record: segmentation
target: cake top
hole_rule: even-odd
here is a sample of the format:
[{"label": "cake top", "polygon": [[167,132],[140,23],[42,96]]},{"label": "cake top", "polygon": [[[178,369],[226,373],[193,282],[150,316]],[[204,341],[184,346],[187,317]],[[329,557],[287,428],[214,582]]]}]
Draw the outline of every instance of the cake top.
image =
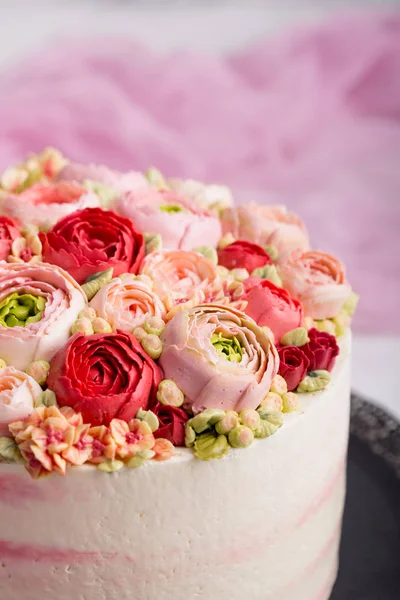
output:
[{"label": "cake top", "polygon": [[330,254],[311,248],[306,228],[298,216],[282,206],[251,204],[236,206],[228,187],[165,177],[157,170],[121,173],[99,165],[82,165],[67,160],[57,150],[47,149],[42,154],[30,156],[25,163],[8,169],[0,178],[0,462],[20,462],[35,479],[54,472],[64,476],[69,469],[88,463],[109,474],[121,468],[135,468],[152,461],[166,461],[185,445],[201,460],[221,458],[232,448],[247,448],[255,438],[268,438],[283,425],[283,413],[298,411],[299,395],[325,390],[340,347],[338,340],[348,328],[358,299],[347,281],[342,263]]}]

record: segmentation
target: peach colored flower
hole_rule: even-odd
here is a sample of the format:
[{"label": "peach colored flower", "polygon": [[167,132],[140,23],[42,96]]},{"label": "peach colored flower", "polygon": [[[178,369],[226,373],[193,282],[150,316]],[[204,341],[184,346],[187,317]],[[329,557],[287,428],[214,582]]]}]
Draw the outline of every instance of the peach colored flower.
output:
[{"label": "peach colored flower", "polygon": [[48,407],[42,406],[37,408],[27,419],[13,423],[8,427],[14,437],[24,458],[27,463],[26,468],[35,479],[54,471],[61,475],[65,475],[67,467],[71,465],[82,465],[91,457],[93,439],[88,433],[90,425],[83,424],[82,416],[69,407],[59,408],[55,406]]},{"label": "peach colored flower", "polygon": [[301,219],[294,213],[281,206],[260,205],[251,203],[245,205],[229,208],[224,211],[221,218],[223,234],[231,233],[238,240],[246,240],[262,246],[273,246],[277,249],[280,262],[292,251],[296,249],[308,250],[309,246],[307,231]]},{"label": "peach colored flower", "polygon": [[155,453],[153,460],[161,462],[168,460],[173,456],[174,452],[174,447],[172,443],[168,440],[163,438],[157,438],[152,449]]},{"label": "peach colored flower", "polygon": [[320,251],[310,251],[306,252],[294,251],[279,268],[279,274],[283,283],[283,287],[287,289],[291,295],[303,304],[305,317],[310,317],[314,319],[323,319],[336,317],[351,292],[351,288],[345,278],[344,266],[338,259],[331,255]]},{"label": "peach colored flower", "polygon": [[62,183],[46,184],[39,183],[30,187],[19,194],[9,194],[4,196],[1,203],[1,210],[3,214],[13,219],[20,224],[29,223],[45,229],[49,228],[62,218],[75,211],[90,207],[97,207],[101,204],[99,198],[93,193],[78,185],[61,182]]},{"label": "peach colored flower", "polygon": [[170,319],[178,312],[192,307],[202,303],[212,301],[217,296],[222,284],[215,265],[208,259],[196,252],[176,250],[177,251],[161,251],[150,253],[143,262],[140,271],[153,279],[155,283],[155,292],[159,295],[167,309],[166,320]]},{"label": "peach colored flower", "polygon": [[117,445],[116,456],[122,459],[129,458],[141,451],[153,448],[155,441],[153,434],[149,425],[145,422],[135,418],[128,423],[119,419],[113,419],[110,424],[110,434]]},{"label": "peach colored flower", "polygon": [[90,302],[90,306],[95,309],[98,315],[106,320],[110,324],[114,331],[120,329],[131,333],[135,328],[143,325],[147,318],[155,316],[164,319],[167,311],[159,296],[152,290],[151,282],[142,281],[131,274],[126,274],[121,277],[114,278],[109,284],[103,286]]},{"label": "peach colored flower", "polygon": [[109,427],[102,425],[101,426],[91,427],[88,433],[93,438],[92,449],[92,454],[89,462],[97,464],[108,460],[115,461],[117,450],[117,445],[110,432]]}]

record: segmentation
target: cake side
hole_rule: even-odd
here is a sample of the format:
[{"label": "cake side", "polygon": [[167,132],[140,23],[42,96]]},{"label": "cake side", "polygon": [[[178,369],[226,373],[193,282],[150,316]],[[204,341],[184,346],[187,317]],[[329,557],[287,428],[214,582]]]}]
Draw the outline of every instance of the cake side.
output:
[{"label": "cake side", "polygon": [[335,577],[344,495],[350,388],[350,340],[346,340],[328,390],[304,397],[300,413],[285,415],[285,425],[270,439],[254,443],[246,452],[235,450],[219,461],[203,464],[186,449],[165,464],[153,463],[135,472],[119,471],[107,479],[96,468],[84,466],[73,471],[68,478],[48,478],[35,483],[18,466],[0,465],[1,540],[0,549],[3,565],[0,582],[0,590],[8,600],[17,600],[28,593],[31,600],[47,597],[69,600],[71,593],[79,600],[94,596],[100,600],[126,600],[134,589],[138,598],[183,600],[201,594],[206,598],[240,599],[244,596],[257,600],[273,598],[296,600],[328,598],[330,586]]}]

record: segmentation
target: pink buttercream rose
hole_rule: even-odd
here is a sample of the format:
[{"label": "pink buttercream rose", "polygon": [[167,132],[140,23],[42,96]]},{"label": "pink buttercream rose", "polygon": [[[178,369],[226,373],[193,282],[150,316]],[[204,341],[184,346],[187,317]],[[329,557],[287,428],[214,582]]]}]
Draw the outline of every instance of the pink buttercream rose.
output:
[{"label": "pink buttercream rose", "polygon": [[100,201],[95,194],[76,184],[64,183],[59,183],[55,184],[35,184],[19,194],[11,194],[5,195],[1,201],[1,209],[2,213],[9,217],[14,219],[19,224],[34,224],[41,228],[45,229],[49,228],[62,218],[71,213],[89,207],[96,207],[100,205]]},{"label": "pink buttercream rose", "polygon": [[351,292],[351,288],[345,278],[344,266],[338,259],[331,255],[320,251],[310,251],[306,252],[294,251],[279,268],[279,273],[284,286],[292,296],[302,303],[305,316],[315,319],[333,318],[337,315]]},{"label": "pink buttercream rose", "polygon": [[131,219],[140,231],[150,234],[161,234],[164,248],[171,249],[190,250],[199,246],[206,245],[216,247],[221,236],[221,226],[218,217],[202,208],[192,200],[179,194],[172,190],[162,190],[148,189],[124,194],[115,201],[114,210],[120,214]]},{"label": "pink buttercream rose", "polygon": [[149,186],[148,181],[142,173],[135,171],[130,171],[125,173],[113,170],[104,165],[88,164],[69,162],[59,173],[57,177],[57,181],[63,181],[78,182],[82,183],[88,180],[101,183],[120,191],[125,191],[134,190],[140,188],[145,188]]},{"label": "pink buttercream rose", "polygon": [[251,277],[243,282],[245,291],[241,299],[247,301],[245,312],[257,322],[259,326],[268,326],[274,334],[277,343],[284,334],[302,325],[303,313],[301,303],[297,300],[291,297],[288,291],[275,285],[270,281],[255,277]]},{"label": "pink buttercream rose", "polygon": [[166,318],[170,319],[176,312],[202,303],[216,297],[218,291],[222,290],[222,283],[219,278],[216,266],[209,260],[199,253],[192,251],[174,250],[176,251],[160,251],[150,253],[143,261],[140,272],[147,275],[154,280],[154,290],[161,298],[168,311]]},{"label": "pink buttercream rose", "polygon": [[236,239],[246,240],[262,246],[274,246],[278,252],[279,256],[278,260],[281,261],[292,251],[299,248],[305,250],[309,248],[308,234],[304,225],[300,218],[294,213],[281,206],[260,205],[251,203],[245,205],[229,208],[224,211],[221,218],[223,234],[232,233]]},{"label": "pink buttercream rose", "polygon": [[8,263],[1,261],[0,266],[0,305],[7,302],[7,298],[18,298],[26,295],[41,299],[43,306],[41,312],[27,321],[25,325],[7,326],[0,326],[0,356],[7,364],[12,365],[18,369],[25,370],[30,363],[37,360],[50,360],[53,356],[69,339],[71,326],[77,318],[80,311],[84,309],[87,303],[86,296],[82,289],[70,275],[58,266],[38,262],[34,264],[20,263]]},{"label": "pink buttercream rose", "polygon": [[272,380],[278,372],[279,364],[279,357],[276,349],[264,331],[247,315],[230,307],[214,304],[206,304],[178,313],[168,324],[162,335],[163,349],[159,362],[166,378],[173,380],[185,395],[185,402],[196,414],[208,407],[239,411],[246,409],[256,409],[269,391]]},{"label": "pink buttercream rose", "polygon": [[0,436],[5,436],[9,435],[8,425],[13,422],[23,420],[33,412],[35,400],[38,399],[42,391],[40,385],[31,377],[27,374],[12,367],[11,366],[0,369]]},{"label": "pink buttercream rose", "polygon": [[160,298],[153,290],[150,284],[130,274],[125,274],[120,277],[115,278],[108,284],[102,287],[90,302],[90,306],[95,309],[98,315],[108,321],[115,332],[118,329],[129,332],[132,332],[135,328],[143,325],[147,318],[155,316],[163,319],[166,314],[166,309]]}]

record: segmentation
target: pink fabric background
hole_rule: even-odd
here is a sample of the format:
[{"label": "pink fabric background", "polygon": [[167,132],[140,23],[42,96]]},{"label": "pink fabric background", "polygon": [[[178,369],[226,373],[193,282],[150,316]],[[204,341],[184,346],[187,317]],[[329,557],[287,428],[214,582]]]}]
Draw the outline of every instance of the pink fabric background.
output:
[{"label": "pink fabric background", "polygon": [[168,174],[229,183],[240,201],[250,200],[284,202],[300,213],[309,227],[314,245],[336,253],[346,262],[349,279],[362,297],[356,321],[358,331],[400,333],[399,303],[400,289],[400,13],[375,16],[354,15],[273,41],[269,40],[231,56],[219,59],[198,55],[186,50],[166,56],[156,54],[130,40],[66,40],[28,59],[11,71],[0,74],[0,169],[22,158],[28,151],[38,151],[47,145],[55,145],[77,161],[104,162],[121,169],[145,169],[153,163]]}]

